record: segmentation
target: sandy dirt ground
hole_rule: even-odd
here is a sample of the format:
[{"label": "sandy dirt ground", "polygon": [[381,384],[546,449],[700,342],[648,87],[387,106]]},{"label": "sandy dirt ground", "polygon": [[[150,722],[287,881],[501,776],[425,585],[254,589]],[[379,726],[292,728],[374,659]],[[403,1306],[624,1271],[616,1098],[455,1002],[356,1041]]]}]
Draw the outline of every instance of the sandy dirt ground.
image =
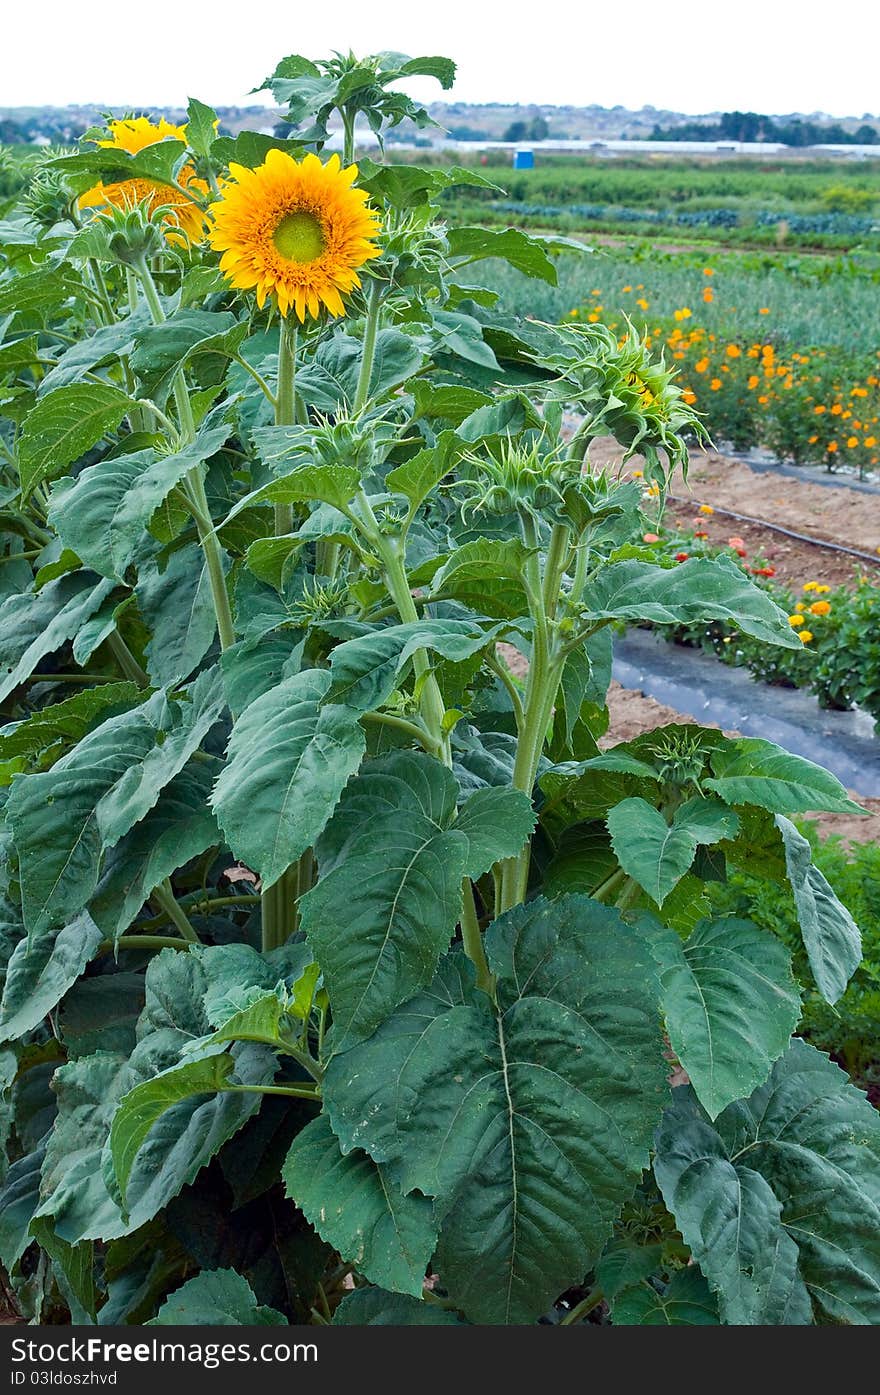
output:
[{"label": "sandy dirt ground", "polygon": [[[754,471],[745,464],[712,451],[693,452],[687,486],[677,479],[667,514],[686,528],[699,516],[711,543],[725,545],[730,536],[742,537],[750,560],[759,558],[776,568],[776,580],[796,587],[811,579],[834,585],[851,584],[856,574],[871,573],[880,585],[880,496],[843,486],[829,487],[775,473]],[[700,504],[758,518],[816,539],[841,544],[878,557],[874,564],[791,539],[755,524],[747,524],[723,515],[698,516]],[[622,450],[610,439],[594,441],[589,458],[596,466],[612,466],[621,460]],[[626,468],[640,468],[635,457]]]}]

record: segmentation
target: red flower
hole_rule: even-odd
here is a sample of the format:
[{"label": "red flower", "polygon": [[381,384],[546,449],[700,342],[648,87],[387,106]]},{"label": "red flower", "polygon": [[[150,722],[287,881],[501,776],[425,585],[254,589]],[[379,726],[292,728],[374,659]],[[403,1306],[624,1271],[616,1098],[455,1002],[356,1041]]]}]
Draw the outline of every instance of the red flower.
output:
[{"label": "red flower", "polygon": [[676,561],[681,562],[688,560],[689,554],[685,552],[678,552],[676,555]]}]

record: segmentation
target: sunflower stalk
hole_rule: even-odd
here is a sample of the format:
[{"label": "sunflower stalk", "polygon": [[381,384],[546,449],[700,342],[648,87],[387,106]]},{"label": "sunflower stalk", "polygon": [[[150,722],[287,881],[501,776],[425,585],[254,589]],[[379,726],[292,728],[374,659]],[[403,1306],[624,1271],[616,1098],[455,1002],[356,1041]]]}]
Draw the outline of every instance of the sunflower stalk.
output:
[{"label": "sunflower stalk", "polygon": [[381,311],[382,293],[383,283],[377,278],[372,278],[367,299],[367,312],[362,357],[353,407],[353,411],[356,416],[364,407],[368,399],[374,361],[377,335]]},{"label": "sunflower stalk", "polygon": [[[295,389],[297,346],[297,327],[290,316],[281,316],[277,383],[275,405],[275,425],[280,426],[294,425],[296,418],[296,394]],[[274,509],[274,528],[276,536],[283,536],[291,532],[293,525],[293,509],[291,504],[275,504]]]},{"label": "sunflower stalk", "polygon": [[[185,491],[189,507],[194,519],[205,558],[221,649],[228,649],[235,641],[234,627],[223,565],[222,551],[215,532],[201,471],[198,467],[194,467],[185,475]],[[181,434],[185,442],[192,442],[196,436],[196,428],[183,369],[178,369],[174,376],[173,389]],[[166,317],[156,285],[145,257],[141,256],[134,264],[134,269],[140,281],[152,320],[157,325],[164,322]]]},{"label": "sunflower stalk", "polygon": [[[533,642],[512,784],[531,798],[546,737],[560,685],[565,656],[556,639],[556,621],[561,583],[571,556],[572,532],[566,523],[553,525],[542,574],[538,559],[538,534],[533,515],[524,509],[520,514],[523,539],[531,554],[526,567],[526,590],[533,627]],[[530,844],[526,843],[520,854],[503,862],[500,871],[500,911],[508,910],[524,901],[527,890],[530,862]]]}]

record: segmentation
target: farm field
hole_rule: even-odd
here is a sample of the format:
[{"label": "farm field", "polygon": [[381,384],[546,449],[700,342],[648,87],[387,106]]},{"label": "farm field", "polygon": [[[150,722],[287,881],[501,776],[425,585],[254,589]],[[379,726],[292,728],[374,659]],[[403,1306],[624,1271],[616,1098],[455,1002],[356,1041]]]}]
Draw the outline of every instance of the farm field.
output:
[{"label": "farm field", "polygon": [[445,201],[458,217],[497,223],[526,222],[560,231],[576,231],[586,223],[600,233],[677,237],[709,244],[836,248],[847,251],[858,241],[877,248],[880,237],[880,172],[875,161],[786,159],[782,160],[678,158],[664,154],[645,159],[572,157],[537,153],[535,169],[510,170],[506,156],[494,151],[486,157],[486,171],[500,188],[488,191],[458,188]]},{"label": "farm field", "polygon": [[880,1325],[880,853],[872,830],[880,809],[880,259],[878,170],[853,163],[557,163],[520,177],[489,163],[448,171],[439,156],[355,160],[358,130],[424,122],[408,79],[453,85],[450,60],[387,53],[282,59],[266,86],[291,119],[281,131],[221,135],[215,110],[191,98],[184,126],[144,115],[114,119],[73,147],[0,162],[0,1286],[11,1325],[309,1328],[329,1345],[338,1326],[733,1326]]}]

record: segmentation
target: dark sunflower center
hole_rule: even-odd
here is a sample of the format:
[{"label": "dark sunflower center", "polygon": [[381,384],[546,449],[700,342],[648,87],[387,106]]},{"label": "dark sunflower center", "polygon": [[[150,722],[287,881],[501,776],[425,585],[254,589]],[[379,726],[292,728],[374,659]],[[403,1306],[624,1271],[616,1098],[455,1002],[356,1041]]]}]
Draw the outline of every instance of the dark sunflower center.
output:
[{"label": "dark sunflower center", "polygon": [[273,242],[280,255],[287,260],[299,263],[308,263],[318,258],[325,250],[326,240],[320,222],[312,213],[305,211],[297,211],[287,215],[280,221],[273,234]]}]

